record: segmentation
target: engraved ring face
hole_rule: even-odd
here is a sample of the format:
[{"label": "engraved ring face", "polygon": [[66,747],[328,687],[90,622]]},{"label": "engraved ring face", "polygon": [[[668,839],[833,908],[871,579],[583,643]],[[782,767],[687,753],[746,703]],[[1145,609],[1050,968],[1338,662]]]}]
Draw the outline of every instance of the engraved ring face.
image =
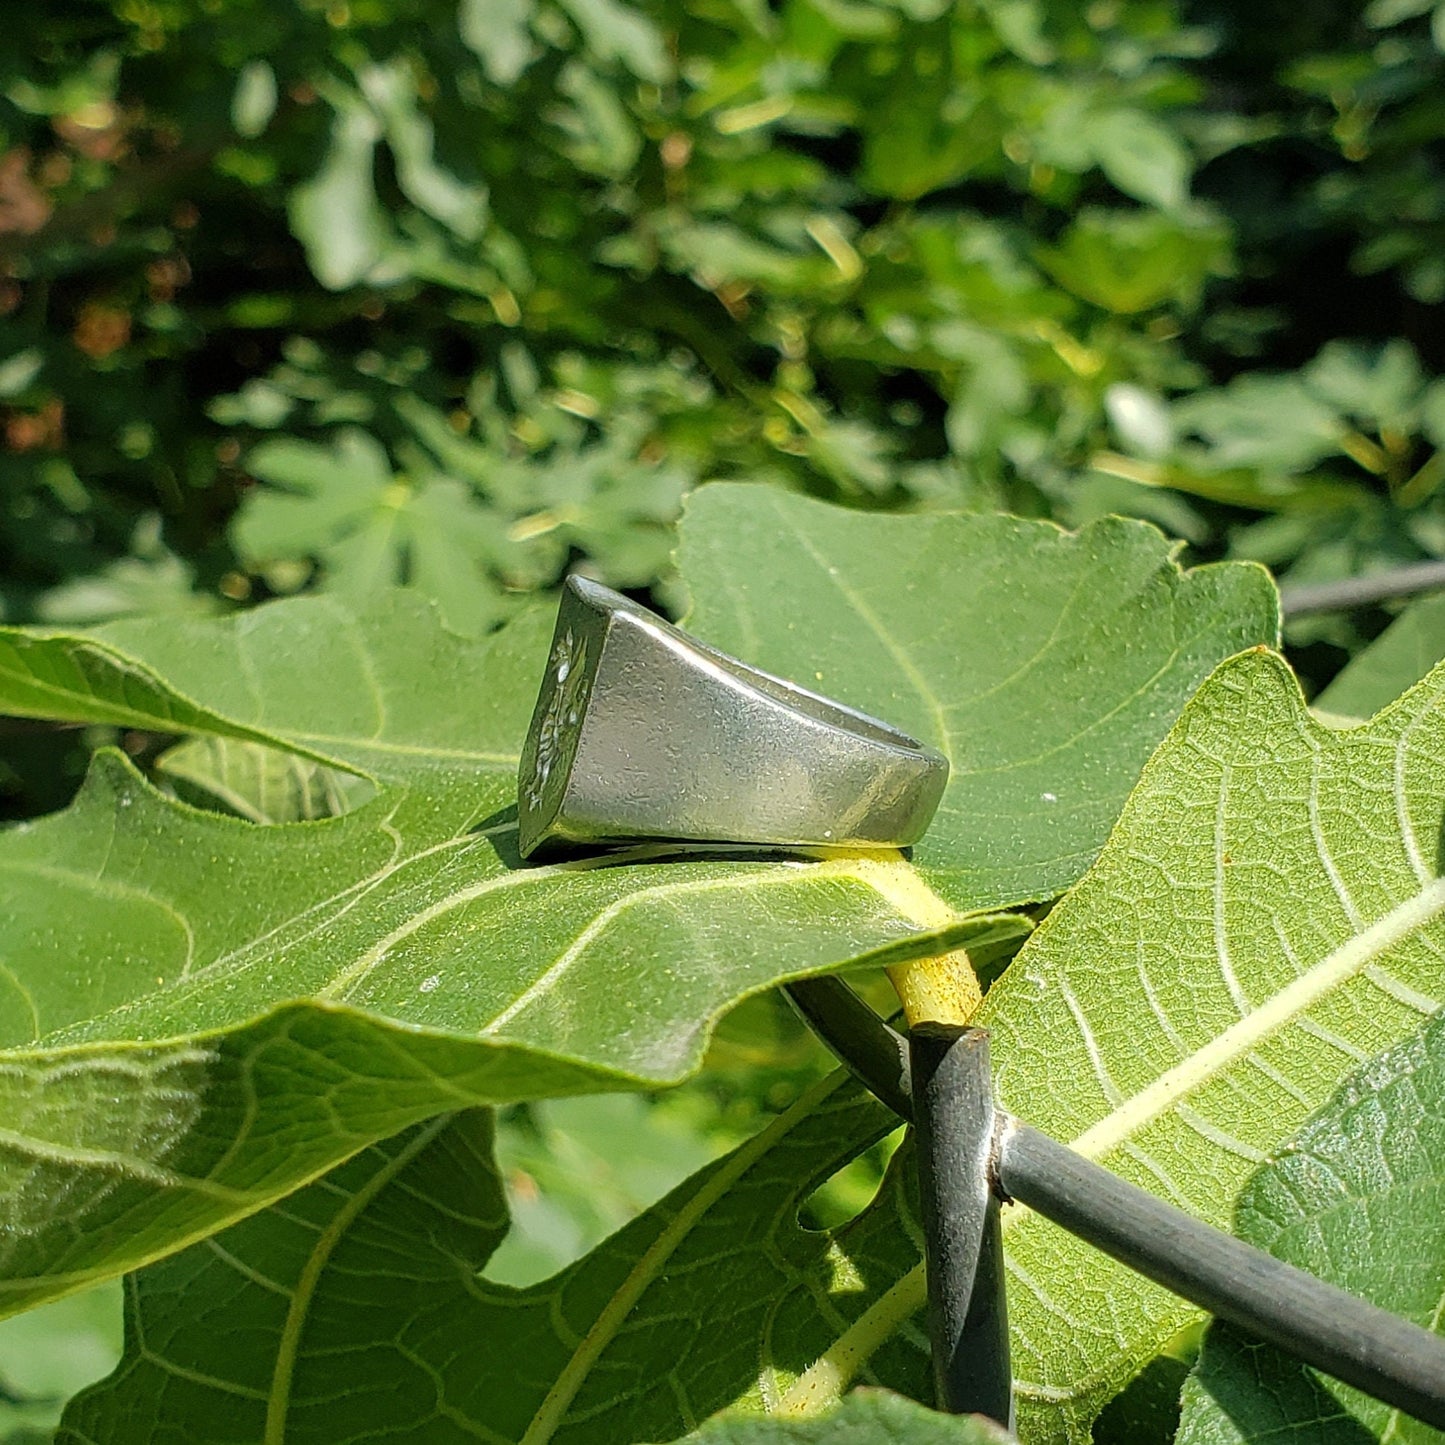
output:
[{"label": "engraved ring face", "polygon": [[581,713],[586,691],[586,645],[569,629],[553,640],[548,669],[532,730],[535,734],[530,773],[523,781],[521,793],[529,809],[538,812],[543,811],[565,785],[580,735]]},{"label": "engraved ring face", "polygon": [[653,840],[788,847],[901,847],[917,841],[930,822],[947,780],[948,764],[941,754],[885,723],[735,660],[705,645],[618,593],[582,578],[568,578],[519,773],[519,845],[522,853]]}]

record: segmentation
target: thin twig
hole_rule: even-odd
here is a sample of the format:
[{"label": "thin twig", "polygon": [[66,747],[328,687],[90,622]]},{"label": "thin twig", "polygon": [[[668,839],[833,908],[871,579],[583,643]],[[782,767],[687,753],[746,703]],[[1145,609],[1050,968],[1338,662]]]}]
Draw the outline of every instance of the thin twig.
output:
[{"label": "thin twig", "polygon": [[1282,612],[1287,620],[1314,613],[1346,610],[1427,591],[1445,588],[1445,561],[1431,561],[1333,582],[1284,587],[1281,591]]}]

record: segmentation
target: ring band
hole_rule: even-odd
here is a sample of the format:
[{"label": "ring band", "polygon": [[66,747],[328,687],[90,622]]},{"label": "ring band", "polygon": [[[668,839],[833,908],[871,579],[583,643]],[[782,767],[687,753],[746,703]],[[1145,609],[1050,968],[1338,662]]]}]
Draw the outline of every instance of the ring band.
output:
[{"label": "ring band", "polygon": [[948,762],[939,752],[874,718],[742,663],[696,640],[623,595],[574,575],[565,584],[549,658],[519,768],[519,847],[523,857],[564,848],[664,840],[788,847],[903,847],[918,840],[929,824],[947,782]]}]

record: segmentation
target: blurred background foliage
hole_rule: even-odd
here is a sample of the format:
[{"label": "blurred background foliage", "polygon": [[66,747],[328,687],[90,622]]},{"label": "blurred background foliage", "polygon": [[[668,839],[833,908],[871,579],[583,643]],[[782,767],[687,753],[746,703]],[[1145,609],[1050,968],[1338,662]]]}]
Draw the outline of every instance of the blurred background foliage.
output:
[{"label": "blurred background foliage", "polygon": [[[1367,6],[1204,0],[252,0],[77,0],[66,6],[10,6],[0,62],[0,620],[70,625],[128,614],[220,611],[313,587],[355,592],[400,581],[430,592],[457,630],[483,632],[576,566],[675,612],[684,602],[668,569],[673,523],[686,490],[720,476],[801,490],[861,509],[1001,508],[1074,526],[1109,511],[1149,518],[1185,542],[1185,560],[1254,557],[1289,582],[1318,582],[1445,554],[1445,2],[1373,0]],[[495,1269],[513,1281],[549,1273],[793,1098],[827,1060],[777,1000],[759,1000],[725,1023],[703,1082],[659,1100],[579,1100],[511,1112],[499,1145],[520,1227]],[[69,1340],[80,1380],[112,1347],[114,1295],[102,1322],[46,1311],[0,1329],[0,1439],[42,1439],[68,1385],[22,1364]],[[106,730],[62,732],[11,722],[0,733],[0,812],[14,818],[62,805]],[[1391,618],[1380,608],[1300,618],[1288,635],[1308,687],[1321,689]],[[1327,700],[1344,713],[1385,699],[1410,667],[1445,650],[1437,603],[1371,663],[1356,664]],[[831,1183],[810,1207],[821,1223],[847,1216],[877,1180],[886,1148]],[[143,761],[158,740],[120,737]]]},{"label": "blurred background foliage", "polygon": [[[90,0],[70,7],[17,7],[0,67],[0,604],[8,621],[88,622],[121,613],[219,609],[311,586],[352,589],[406,581],[436,596],[455,628],[485,630],[573,564],[671,605],[670,528],[685,490],[718,476],[798,488],[861,508],[1001,507],[1076,524],[1107,510],[1147,516],[1189,542],[1192,557],[1254,556],[1288,579],[1317,580],[1445,553],[1445,329],[1445,6],[1410,0],[1354,6],[1117,0],[691,0]],[[1352,650],[1354,622],[1312,622],[1310,636]]]}]

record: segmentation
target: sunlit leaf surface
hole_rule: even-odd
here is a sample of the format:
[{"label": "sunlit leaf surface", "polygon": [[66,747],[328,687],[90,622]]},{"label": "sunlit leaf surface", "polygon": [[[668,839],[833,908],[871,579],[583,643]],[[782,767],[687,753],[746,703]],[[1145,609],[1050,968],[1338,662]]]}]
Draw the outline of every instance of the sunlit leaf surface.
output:
[{"label": "sunlit leaf surface", "polygon": [[[1440,876],[1445,800],[1445,669],[1439,669],[1367,727],[1341,732],[1316,723],[1283,661],[1261,650],[1227,662],[1200,691],[1146,770],[1100,860],[1029,941],[985,1004],[1003,1105],[1030,1122],[1198,1217],[1229,1228],[1243,1183],[1359,1063],[1415,1030],[1445,999],[1445,879]],[[1102,1403],[1197,1312],[1027,1211],[1005,1214],[1021,1433],[1029,1440],[1082,1436]]]},{"label": "sunlit leaf surface", "polygon": [[[7,1309],[145,1261],[261,1207],[381,1136],[460,1104],[674,1082],[696,1067],[710,1023],[736,1001],[791,976],[938,948],[971,909],[1047,896],[1070,882],[1099,844],[1151,746],[1215,660],[1274,631],[1274,595],[1263,573],[1247,566],[1180,574],[1161,535],[1138,524],[1103,523],[1074,539],[1045,524],[958,518],[879,520],[744,488],[710,487],[699,501],[685,563],[703,636],[944,743],[958,773],[916,870],[896,855],[814,861],[660,860],[654,851],[522,868],[514,851],[515,762],[544,660],[550,618],[532,613],[484,643],[453,636],[410,594],[391,594],[356,614],[334,599],[283,603],[221,622],[117,624],[92,637],[7,633],[0,648],[0,705],[14,711],[224,740],[223,763],[240,747],[297,756],[376,790],[334,790],[340,815],[270,827],[247,820],[242,803],[262,796],[190,745],[185,773],[194,789],[209,776],[231,815],[189,808],[153,790],[119,754],[103,755],[73,808],[0,837],[0,880],[9,942],[0,981],[6,1227],[0,1249]],[[752,634],[729,637],[722,618],[743,619]]]}]

